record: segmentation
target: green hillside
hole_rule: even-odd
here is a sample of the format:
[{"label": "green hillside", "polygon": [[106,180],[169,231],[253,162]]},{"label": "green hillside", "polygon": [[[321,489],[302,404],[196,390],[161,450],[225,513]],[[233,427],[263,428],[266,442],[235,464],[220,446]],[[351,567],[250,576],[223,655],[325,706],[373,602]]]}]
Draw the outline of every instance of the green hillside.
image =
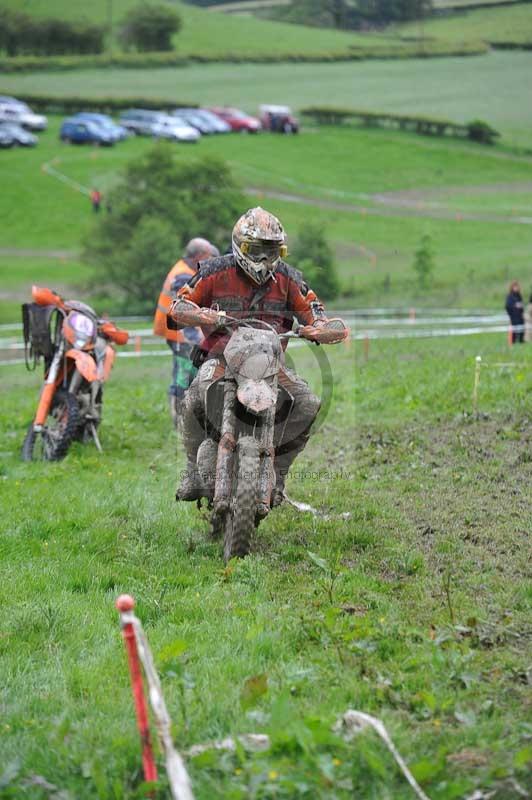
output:
[{"label": "green hillside", "polygon": [[[374,34],[363,34],[330,30],[322,31],[306,27],[256,19],[252,17],[237,17],[221,14],[216,14],[185,4],[176,2],[169,4],[180,12],[184,25],[174,41],[179,55],[189,55],[244,51],[248,53],[288,54],[292,52],[316,54],[348,54],[350,49],[368,48],[378,44],[399,48],[405,44]],[[86,19],[108,27],[109,20],[108,11],[109,5],[108,0],[97,0],[83,6],[63,0],[26,0],[22,3],[17,0],[6,0],[3,4],[39,16],[54,16],[69,19]],[[113,0],[113,27],[115,31],[129,9],[137,4],[137,0]]]},{"label": "green hillside", "polygon": [[[422,20],[398,25],[391,25],[382,32],[392,41],[394,36],[409,38],[408,41],[424,38],[427,44],[436,40],[456,45],[467,41],[476,41],[513,43],[519,45],[532,41],[532,5],[528,2],[509,4],[505,7],[489,8],[484,7],[491,0],[480,0],[476,9],[463,10],[459,7],[461,0],[449,0],[443,3],[433,2],[435,8],[447,7],[448,13],[444,15],[425,16]],[[254,14],[263,19],[289,20],[310,26],[319,25],[310,5],[303,1],[294,6],[289,5],[274,5],[265,8],[261,0],[257,0]],[[463,0],[463,5],[467,2],[472,4],[474,0]],[[248,10],[254,3],[246,3]]]},{"label": "green hillside", "polygon": [[[466,11],[446,16],[431,19],[424,22],[423,32],[426,37],[456,42],[466,39],[482,40],[489,43],[512,42],[516,44],[532,42],[532,4],[526,3],[508,7],[504,7]],[[419,36],[421,31],[418,23],[410,23],[396,28],[397,32],[404,36]]]}]

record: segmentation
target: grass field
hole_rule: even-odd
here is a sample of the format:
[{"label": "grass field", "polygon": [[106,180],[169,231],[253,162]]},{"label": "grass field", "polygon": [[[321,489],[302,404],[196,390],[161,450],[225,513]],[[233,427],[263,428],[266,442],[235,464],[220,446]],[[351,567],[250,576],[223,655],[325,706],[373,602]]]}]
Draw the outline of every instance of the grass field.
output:
[{"label": "grass field", "polygon": [[[442,342],[372,342],[369,361],[353,360],[354,346],[331,349],[335,402],[288,484],[289,495],[333,514],[349,512],[351,518],[324,520],[285,507],[275,512],[258,533],[251,558],[223,569],[218,545],[206,539],[206,527],[194,508],[174,505],[176,443],[167,418],[165,391],[170,366],[168,360],[117,363],[107,392],[101,456],[90,446],[76,446],[63,464],[21,464],[17,453],[36,402],[39,377],[10,367],[3,376],[1,467],[5,501],[0,542],[1,797],[39,799],[48,796],[101,800],[142,797],[138,743],[114,599],[122,590],[133,593],[157,660],[179,748],[247,731],[269,732],[274,749],[266,754],[211,754],[188,761],[197,798],[411,798],[412,794],[377,740],[367,733],[347,744],[329,728],[349,706],[383,719],[400,750],[431,799],[463,798],[478,788],[498,800],[507,800],[530,787],[528,660],[531,634],[527,542],[530,531],[530,438],[531,348],[514,349],[509,360],[503,338],[476,337]],[[470,417],[474,356],[481,353],[487,365],[511,360],[516,368],[485,368],[481,380],[479,420]],[[312,350],[295,351],[297,369],[315,384],[317,372]],[[310,551],[326,561],[321,568]],[[57,788],[43,790],[43,780]]]},{"label": "grass field", "polygon": [[[345,294],[343,304],[404,304],[501,308],[506,283],[515,275],[529,291],[531,226],[505,220],[527,216],[526,201],[532,182],[532,161],[511,157],[502,150],[383,131],[325,128],[305,131],[299,137],[239,136],[204,138],[196,147],[174,146],[175,157],[189,159],[208,153],[226,158],[243,187],[254,187],[248,203],[261,203],[279,215],[293,239],[305,219],[321,223],[335,250]],[[35,150],[2,152],[4,188],[0,202],[2,246],[8,250],[0,253],[0,316],[4,322],[19,320],[19,303],[27,298],[32,281],[47,283],[62,291],[95,294],[90,270],[75,254],[94,219],[88,198],[41,171],[42,164],[51,162],[65,175],[87,187],[98,186],[105,194],[127,163],[153,145],[148,139],[136,138],[110,150],[69,147],[57,141],[58,118],[50,118],[50,127]],[[434,285],[427,292],[417,290],[411,265],[415,250],[425,232],[432,236],[436,265]],[[375,195],[382,195],[394,206],[377,202]],[[437,219],[429,215],[443,211],[449,218]],[[479,219],[462,218],[467,212],[479,215]],[[116,301],[106,309],[116,313]],[[23,252],[28,249],[37,251],[34,257]],[[297,202],[282,199],[283,192]],[[20,256],[9,249],[22,249]],[[51,256],[57,249],[66,253]]]},{"label": "grass field", "polygon": [[530,129],[532,122],[532,104],[526,99],[532,96],[532,53],[493,52],[485,56],[465,58],[325,64],[245,65],[245,81],[239,65],[203,65],[177,69],[125,70],[84,70],[62,73],[40,71],[34,74],[4,75],[0,81],[0,91],[10,94],[33,93],[86,97],[103,96],[137,97],[142,96],[211,105],[234,104],[256,114],[259,103],[275,102],[291,105],[296,109],[312,105],[334,105],[402,113],[424,114],[464,123],[475,118],[484,119],[503,134],[505,141],[530,147]]},{"label": "grass field", "polygon": [[[167,411],[170,358],[118,359],[106,391],[101,437],[105,454],[77,443],[61,464],[22,464],[18,453],[37,401],[41,376],[18,366],[1,367],[0,454],[3,509],[0,522],[0,796],[4,800],[138,800],[145,796],[126,665],[114,601],[123,590],[134,594],[161,676],[178,748],[246,732],[269,732],[273,748],[265,754],[213,752],[187,760],[197,800],[410,800],[413,794],[376,737],[365,732],[349,744],[330,727],[349,706],[380,717],[431,800],[511,800],[532,790],[530,779],[531,511],[532,350],[529,344],[509,351],[504,334],[433,340],[371,341],[367,362],[359,342],[332,348],[289,349],[296,368],[318,392],[321,379],[316,356],[331,360],[333,402],[287,482],[289,496],[319,508],[319,517],[284,505],[259,528],[250,558],[226,567],[197,509],[172,500],[183,457]],[[504,132],[503,145],[491,148],[382,130],[306,129],[298,137],[232,136],[204,139],[195,147],[175,146],[176,159],[215,153],[227,159],[253,205],[259,202],[279,215],[292,238],[304,220],[319,221],[334,247],[348,305],[454,306],[501,309],[508,279],[517,277],[529,291],[532,226],[505,217],[530,215],[532,160],[509,146],[529,146],[532,55],[494,53],[484,59],[350,65],[224,68],[4,76],[0,91],[78,94],[139,94],[204,102],[233,102],[252,110],[268,99],[300,107],[316,102],[429,113],[458,120],[481,116]],[[127,162],[147,151],[152,142],[139,137],[110,150],[62,146],[57,139],[59,118],[53,117],[36,150],[0,152],[0,322],[17,320],[33,281],[89,300],[100,292],[77,254],[94,218],[88,198],[41,171],[48,161],[71,180],[108,191]],[[411,264],[424,233],[432,236],[436,268],[431,290],[417,290]],[[471,414],[475,356],[482,355],[478,416]],[[55,13],[64,7],[55,2],[30,7]],[[97,310],[117,312],[117,302],[109,297]],[[169,797],[163,777],[157,798]],[[104,11],[103,0],[86,13]]]}]

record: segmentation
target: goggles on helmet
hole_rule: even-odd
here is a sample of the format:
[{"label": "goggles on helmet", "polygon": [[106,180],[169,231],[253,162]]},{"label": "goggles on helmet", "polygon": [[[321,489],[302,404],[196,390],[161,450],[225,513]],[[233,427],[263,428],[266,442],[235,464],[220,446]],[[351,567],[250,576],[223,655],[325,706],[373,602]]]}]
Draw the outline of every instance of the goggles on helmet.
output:
[{"label": "goggles on helmet", "polygon": [[287,249],[286,245],[282,245],[277,242],[260,241],[243,241],[240,245],[240,249],[242,253],[255,262],[259,262],[263,260],[269,261],[274,261],[280,257],[282,258],[287,255]]}]

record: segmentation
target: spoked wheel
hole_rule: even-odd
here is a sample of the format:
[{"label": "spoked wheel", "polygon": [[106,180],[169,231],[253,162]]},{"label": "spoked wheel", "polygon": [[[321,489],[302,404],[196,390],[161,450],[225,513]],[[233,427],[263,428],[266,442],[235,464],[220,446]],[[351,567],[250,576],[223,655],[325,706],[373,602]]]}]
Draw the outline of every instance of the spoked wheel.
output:
[{"label": "spoked wheel", "polygon": [[250,549],[251,537],[255,527],[255,522],[259,468],[259,447],[257,442],[253,437],[247,436],[238,439],[233,478],[233,496],[230,508],[225,518],[224,533],[224,558],[226,562],[235,557],[242,557],[248,554]]},{"label": "spoked wheel", "polygon": [[54,396],[50,412],[41,432],[35,432],[32,423],[29,428],[22,447],[22,459],[26,461],[37,460],[58,461],[65,457],[69,447],[78,432],[79,422],[79,408],[75,396],[63,390],[58,390]]}]

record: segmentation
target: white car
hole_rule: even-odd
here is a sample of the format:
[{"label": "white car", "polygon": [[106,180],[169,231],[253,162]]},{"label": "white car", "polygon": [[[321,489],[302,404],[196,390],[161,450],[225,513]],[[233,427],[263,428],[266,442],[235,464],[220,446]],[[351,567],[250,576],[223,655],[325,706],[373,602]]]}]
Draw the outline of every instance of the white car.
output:
[{"label": "white car", "polygon": [[46,116],[33,113],[27,104],[18,101],[14,102],[0,102],[0,122],[10,122],[18,124],[31,130],[36,130],[41,131],[46,129],[47,125],[47,120]]},{"label": "white car", "polygon": [[167,116],[163,116],[152,126],[152,135],[157,138],[164,138],[177,141],[190,142],[197,142],[201,135],[199,131],[176,117]]}]

